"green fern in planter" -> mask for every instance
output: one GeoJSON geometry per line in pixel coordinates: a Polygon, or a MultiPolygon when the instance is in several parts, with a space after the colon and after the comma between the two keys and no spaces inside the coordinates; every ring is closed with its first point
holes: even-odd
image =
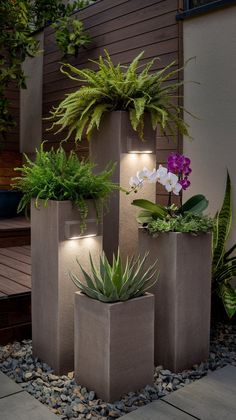
{"type": "Polygon", "coordinates": [[[216,222],[214,226],[213,237],[213,260],[212,264],[213,286],[213,290],[222,300],[226,312],[229,318],[232,318],[236,312],[236,289],[232,284],[232,280],[236,275],[236,256],[233,254],[236,248],[236,243],[230,249],[226,251],[226,243],[231,231],[232,221],[232,207],[231,184],[229,174],[227,174],[227,179],[224,200],[220,212],[216,214],[215,220],[216,222]]]}
{"type": "Polygon", "coordinates": [[[43,151],[43,143],[40,149],[36,151],[36,159],[33,163],[25,154],[26,162],[21,168],[14,169],[20,172],[21,176],[14,178],[14,187],[23,192],[23,196],[19,205],[18,211],[21,211],[30,203],[31,199],[35,199],[36,208],[39,204],[39,200],[43,200],[46,207],[48,200],[55,200],[59,201],[70,200],[73,202],[80,212],[81,218],[81,230],[83,231],[86,226],[86,220],[88,209],[86,202],[87,199],[93,199],[96,206],[98,218],[100,217],[103,205],[111,192],[119,187],[110,180],[115,165],[108,167],[97,175],[93,174],[94,165],[92,163],[79,160],[75,152],[71,151],[68,156],[61,146],[58,150],[43,151]]]}
{"type": "Polygon", "coordinates": [[[152,265],[145,269],[144,267],[147,259],[148,253],[141,260],[140,257],[127,259],[125,267],[122,264],[119,251],[117,257],[113,254],[113,260],[111,265],[104,254],[104,252],[100,258],[100,266],[96,268],[90,254],[90,261],[92,274],[90,276],[83,268],[77,259],[77,261],[82,273],[82,277],[84,277],[84,282],[82,282],[80,277],[70,272],[70,276],[76,287],[86,295],[92,298],[108,303],[120,301],[125,301],[129,299],[141,296],[155,284],[158,278],[157,265],[157,261],[152,265]]]}
{"type": "Polygon", "coordinates": [[[84,132],[90,138],[93,130],[99,129],[102,116],[107,112],[118,110],[129,112],[130,119],[133,129],[138,132],[143,140],[144,113],[149,113],[154,131],[159,124],[163,133],[167,129],[175,136],[177,128],[183,134],[188,135],[188,130],[187,125],[181,117],[182,109],[178,106],[174,104],[174,100],[177,96],[179,87],[182,85],[182,82],[171,83],[170,80],[175,78],[179,71],[171,68],[177,63],[173,62],[161,70],[150,73],[155,60],[153,60],[146,64],[140,66],[140,61],[143,56],[144,51],[136,57],[129,66],[119,65],[115,66],[112,61],[107,51],[105,51],[106,59],[104,59],[100,56],[98,61],[93,62],[98,68],[97,70],[85,69],[81,70],[69,64],[63,64],[60,70],[71,79],[79,82],[82,86],[76,91],[67,95],[65,99],[54,110],[49,118],[54,120],[51,130],[56,126],[60,126],[59,130],[68,129],[68,133],[67,140],[74,131],[76,141],[81,140],[84,132]]]}

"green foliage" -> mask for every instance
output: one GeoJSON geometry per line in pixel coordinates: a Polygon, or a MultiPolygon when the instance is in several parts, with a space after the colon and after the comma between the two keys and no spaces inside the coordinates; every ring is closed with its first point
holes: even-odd
{"type": "Polygon", "coordinates": [[[77,55],[79,47],[88,45],[91,41],[89,35],[84,32],[84,28],[82,22],[72,16],[73,13],[93,3],[96,0],[75,0],[72,2],[66,3],[61,0],[33,0],[31,8],[31,25],[34,30],[44,27],[46,24],[50,24],[55,30],[55,37],[57,45],[64,55],[77,55]]]}
{"type": "Polygon", "coordinates": [[[87,205],[85,200],[94,198],[99,218],[102,206],[109,195],[117,186],[109,180],[115,167],[107,167],[104,171],[97,175],[92,174],[94,165],[91,163],[79,160],[77,155],[73,151],[67,156],[62,147],[55,151],[53,148],[49,151],[43,151],[43,144],[37,152],[35,161],[33,162],[26,156],[26,164],[21,168],[16,168],[16,170],[21,172],[21,176],[14,178],[15,183],[13,186],[23,192],[23,196],[18,209],[20,213],[35,197],[36,208],[39,204],[39,200],[43,200],[46,206],[48,200],[57,200],[59,201],[70,200],[77,206],[80,211],[82,222],[82,229],[85,229],[85,221],[88,210],[87,205]]]}
{"type": "Polygon", "coordinates": [[[224,200],[220,212],[216,214],[215,221],[215,225],[213,233],[213,259],[212,264],[213,286],[213,292],[217,293],[222,300],[226,312],[229,318],[232,318],[236,311],[236,290],[232,285],[232,280],[236,275],[236,258],[233,254],[236,248],[236,244],[231,247],[227,252],[226,249],[226,244],[232,225],[232,204],[231,183],[229,173],[227,173],[227,179],[224,200]]]}
{"type": "Polygon", "coordinates": [[[143,209],[139,214],[137,219],[138,223],[143,224],[147,224],[153,221],[158,219],[163,220],[166,224],[166,230],[169,225],[169,217],[173,217],[177,222],[177,216],[183,216],[178,220],[183,221],[185,220],[185,216],[193,214],[197,216],[201,216],[203,211],[207,208],[208,204],[208,200],[206,200],[205,196],[199,194],[192,197],[188,200],[181,206],[179,208],[174,205],[167,207],[162,205],[156,204],[145,199],[138,199],[134,200],[131,204],[143,209]]]}
{"type": "Polygon", "coordinates": [[[140,54],[133,60],[129,66],[119,64],[115,67],[107,51],[105,51],[106,56],[105,60],[100,56],[98,61],[92,62],[97,66],[97,70],[85,69],[81,70],[69,64],[64,64],[60,70],[69,77],[83,84],[79,89],[73,93],[68,94],[66,97],[52,113],[50,118],[54,120],[52,127],[59,126],[59,131],[68,128],[67,140],[74,131],[75,133],[75,141],[81,140],[84,132],[90,138],[93,130],[99,129],[101,119],[105,112],[117,110],[128,111],[133,129],[143,138],[144,115],[145,111],[151,117],[152,126],[154,131],[159,124],[163,132],[168,128],[173,135],[176,128],[182,133],[186,135],[188,134],[187,126],[181,116],[181,108],[177,106],[173,103],[173,98],[175,97],[182,82],[173,83],[168,81],[175,77],[179,71],[171,68],[177,63],[173,62],[161,70],[154,72],[150,72],[155,59],[146,64],[140,65],[144,52],[140,54]]]}
{"type": "Polygon", "coordinates": [[[88,34],[84,30],[84,26],[82,22],[78,20],[71,17],[66,16],[57,20],[57,21],[50,26],[56,29],[55,36],[57,44],[61,51],[66,55],[77,55],[79,47],[88,45],[92,41],[88,34]]]}
{"type": "Polygon", "coordinates": [[[30,7],[28,1],[24,0],[15,1],[13,0],[1,0],[0,5],[0,90],[0,135],[4,136],[5,133],[14,125],[14,121],[9,111],[9,102],[6,96],[6,90],[10,82],[15,82],[20,89],[26,87],[24,74],[21,65],[24,61],[26,57],[31,57],[36,54],[38,46],[37,42],[33,39],[30,32],[29,21],[30,7]]]}
{"type": "Polygon", "coordinates": [[[104,254],[104,252],[100,258],[100,267],[96,267],[90,255],[91,270],[92,274],[90,276],[83,268],[77,259],[77,261],[83,276],[80,276],[70,273],[71,279],[80,290],[86,295],[94,299],[109,303],[110,302],[124,301],[144,295],[146,291],[154,285],[158,279],[157,266],[157,262],[150,266],[145,270],[144,266],[147,258],[147,253],[141,260],[140,257],[136,258],[127,259],[125,267],[122,264],[120,255],[118,250],[118,255],[113,257],[113,261],[111,265],[104,254]],[[85,277],[83,282],[80,277],[85,277]]]}
{"type": "Polygon", "coordinates": [[[160,232],[178,232],[198,234],[199,233],[204,233],[212,231],[213,227],[213,220],[209,217],[193,213],[189,213],[185,215],[178,215],[174,217],[169,216],[164,219],[157,219],[150,222],[147,227],[148,231],[153,234],[160,232]]]}
{"type": "Polygon", "coordinates": [[[178,209],[178,213],[183,215],[188,213],[201,214],[208,206],[209,202],[205,197],[204,195],[200,194],[192,196],[190,199],[189,199],[178,209]]]}

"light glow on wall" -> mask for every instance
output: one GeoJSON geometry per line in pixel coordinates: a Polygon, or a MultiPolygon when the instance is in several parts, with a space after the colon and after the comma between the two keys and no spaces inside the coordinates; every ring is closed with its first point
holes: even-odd
{"type": "Polygon", "coordinates": [[[98,225],[96,220],[94,219],[87,219],[86,222],[86,227],[83,233],[81,233],[81,223],[78,221],[66,221],[65,224],[65,238],[68,240],[72,240],[88,238],[95,237],[98,235],[98,225]]]}

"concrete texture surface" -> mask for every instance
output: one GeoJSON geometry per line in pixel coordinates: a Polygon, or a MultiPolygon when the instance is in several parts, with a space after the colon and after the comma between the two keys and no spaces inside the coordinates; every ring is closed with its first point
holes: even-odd
{"type": "MultiPolygon", "coordinates": [[[[90,157],[97,165],[95,169],[99,171],[103,170],[109,162],[116,163],[116,167],[113,176],[113,181],[128,190],[130,189],[129,182],[130,177],[134,175],[145,166],[152,170],[156,165],[155,138],[155,131],[152,130],[150,124],[146,121],[144,132],[144,142],[138,138],[137,134],[131,129],[129,119],[128,113],[120,111],[116,111],[107,114],[102,121],[100,130],[93,134],[90,144],[90,157]],[[139,145],[139,150],[154,150],[153,154],[135,154],[127,153],[129,149],[133,147],[137,149],[139,145]]],[[[156,184],[145,184],[145,187],[136,194],[127,195],[123,192],[115,191],[110,198],[108,211],[104,212],[103,233],[103,247],[109,259],[111,259],[113,253],[117,251],[119,245],[121,253],[123,258],[138,252],[138,232],[136,218],[139,212],[137,208],[131,205],[132,201],[137,198],[145,198],[155,202],[156,194],[156,184]]]]}
{"type": "MultiPolygon", "coordinates": [[[[32,263],[32,328],[33,350],[34,355],[50,365],[59,375],[73,370],[74,364],[74,295],[76,288],[69,276],[69,271],[78,272],[80,268],[76,262],[76,256],[86,271],[90,271],[89,258],[89,252],[96,263],[101,252],[102,241],[101,236],[72,240],[65,240],[65,221],[80,220],[78,209],[73,207],[71,201],[49,201],[46,207],[41,204],[40,209],[36,209],[33,202],[31,208],[31,241],[32,263]]],[[[95,207],[91,200],[89,207],[89,218],[95,217],[95,207]]]]}
{"type": "Polygon", "coordinates": [[[153,343],[154,333],[154,297],[150,294],[124,302],[110,303],[104,303],[90,298],[78,292],[75,295],[75,378],[77,383],[95,391],[98,397],[106,401],[114,401],[119,399],[123,393],[137,390],[148,384],[152,386],[154,378],[154,347],[153,343]]]}
{"type": "Polygon", "coordinates": [[[211,234],[203,234],[195,235],[179,233],[160,233],[155,239],[143,229],[139,229],[139,245],[141,254],[149,251],[148,264],[158,259],[160,272],[160,277],[152,292],[155,296],[155,365],[162,365],[167,369],[177,372],[190,367],[194,364],[205,360],[209,355],[210,321],[211,286],[211,234]]]}

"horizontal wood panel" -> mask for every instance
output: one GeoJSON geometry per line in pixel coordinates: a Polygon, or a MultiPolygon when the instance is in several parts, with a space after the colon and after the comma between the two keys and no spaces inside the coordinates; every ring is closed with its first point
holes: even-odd
{"type": "MultiPolygon", "coordinates": [[[[172,12],[159,17],[157,22],[157,18],[153,18],[146,22],[146,21],[135,25],[126,27],[122,29],[116,31],[108,32],[99,36],[97,35],[92,38],[91,46],[88,46],[86,50],[81,49],[80,56],[81,61],[88,51],[93,49],[99,45],[99,48],[106,47],[109,51],[113,52],[113,43],[121,43],[121,48],[124,43],[126,43],[128,47],[128,42],[131,38],[135,38],[138,33],[139,39],[142,37],[144,44],[142,45],[148,45],[149,41],[148,42],[149,36],[153,35],[153,42],[158,36],[158,42],[165,39],[169,39],[172,37],[176,37],[178,32],[178,24],[176,23],[173,24],[173,18],[176,12],[172,12]],[[156,30],[157,34],[154,34],[156,30]]],[[[44,60],[45,64],[58,60],[63,61],[62,54],[58,50],[57,46],[53,44],[50,49],[51,49],[50,53],[46,54],[44,60]]]]}

